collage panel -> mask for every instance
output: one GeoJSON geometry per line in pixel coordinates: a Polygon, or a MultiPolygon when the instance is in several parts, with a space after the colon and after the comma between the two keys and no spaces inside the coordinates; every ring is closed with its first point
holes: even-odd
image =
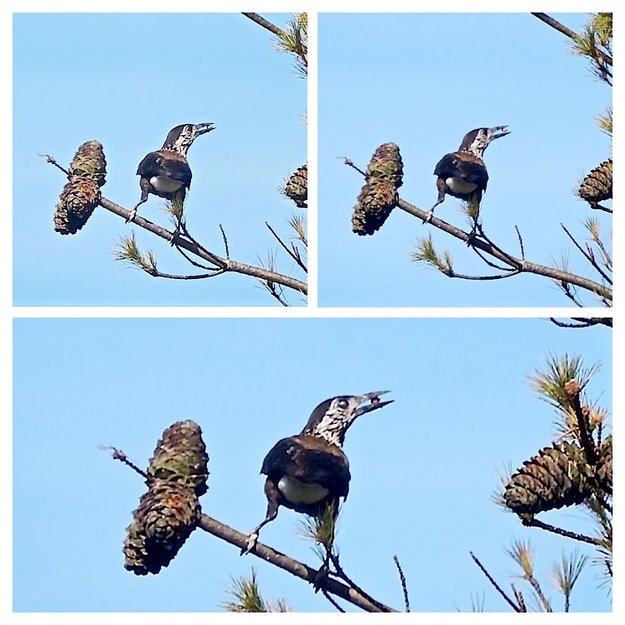
{"type": "Polygon", "coordinates": [[[449,13],[320,13],[318,17],[319,55],[319,302],[320,306],[389,307],[609,307],[612,301],[612,105],[611,14],[449,13]]]}
{"type": "Polygon", "coordinates": [[[581,329],[563,328],[546,319],[276,319],[37,319],[14,321],[13,520],[13,609],[17,612],[167,612],[276,611],[321,612],[398,611],[431,612],[512,611],[484,573],[496,581],[518,608],[523,598],[530,610],[610,612],[612,454],[612,355],[610,330],[603,326],[581,329]],[[568,594],[552,580],[559,573],[576,572],[568,594]],[[548,603],[536,605],[538,587],[548,603]]]}
{"type": "Polygon", "coordinates": [[[13,302],[18,306],[305,306],[307,289],[307,120],[307,14],[173,13],[15,13],[13,18],[14,137],[14,215],[13,302]]]}

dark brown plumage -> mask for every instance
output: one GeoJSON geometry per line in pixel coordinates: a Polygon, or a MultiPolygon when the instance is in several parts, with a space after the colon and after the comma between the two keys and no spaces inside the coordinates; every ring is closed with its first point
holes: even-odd
{"type": "Polygon", "coordinates": [[[140,178],[141,197],[126,221],[133,221],[136,216],[138,207],[148,199],[149,193],[171,200],[177,200],[181,207],[192,180],[192,173],[187,160],[187,152],[197,137],[212,131],[216,126],[212,123],[201,123],[199,124],[184,124],[177,126],[170,130],[161,149],[147,154],[138,165],[137,174],[140,178]]]}
{"type": "Polygon", "coordinates": [[[337,396],[324,401],[314,409],[306,425],[300,434],[279,440],[268,453],[262,464],[261,473],[266,475],[265,492],[268,504],[265,519],[250,533],[248,543],[242,554],[254,549],[261,528],[277,517],[279,507],[283,506],[310,516],[319,516],[329,505],[334,519],[338,511],[339,501],[347,497],[351,478],[349,463],[342,446],[347,429],[361,415],[388,405],[391,401],[380,402],[379,397],[389,391],[379,391],[356,396],[337,396]]]}
{"type": "Polygon", "coordinates": [[[491,128],[481,128],[475,129],[466,134],[456,152],[446,154],[436,165],[434,173],[437,177],[436,184],[438,191],[438,197],[424,221],[429,222],[433,215],[435,207],[444,201],[446,195],[448,194],[468,202],[475,202],[478,207],[487,186],[488,180],[488,173],[483,158],[484,151],[492,141],[506,135],[510,132],[507,126],[498,126],[491,128]]]}

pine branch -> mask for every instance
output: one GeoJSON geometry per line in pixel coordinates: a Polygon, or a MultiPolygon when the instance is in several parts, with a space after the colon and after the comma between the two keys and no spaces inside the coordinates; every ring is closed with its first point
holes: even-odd
{"type": "MultiPolygon", "coordinates": [[[[377,601],[373,603],[356,590],[329,576],[318,581],[316,570],[257,541],[255,548],[249,553],[312,584],[316,583],[324,590],[368,612],[395,612],[395,610],[377,601]]],[[[199,528],[235,546],[239,549],[247,549],[248,536],[209,516],[202,514],[198,522],[199,528]]]]}
{"type": "MultiPolygon", "coordinates": [[[[522,273],[529,273],[550,278],[561,284],[573,285],[596,294],[605,300],[612,301],[612,289],[587,278],[555,268],[531,262],[508,253],[503,250],[488,238],[481,238],[458,228],[399,197],[396,207],[418,218],[423,222],[429,219],[429,225],[443,231],[468,244],[476,250],[480,250],[489,256],[503,263],[509,267],[510,275],[516,275],[522,273]]],[[[465,276],[452,271],[443,263],[433,262],[427,258],[420,257],[420,248],[416,253],[415,260],[428,262],[440,269],[446,276],[466,279],[483,280],[488,279],[483,276],[465,276]]],[[[366,173],[355,165],[352,160],[346,157],[340,157],[346,165],[358,172],[366,178],[366,173]]],[[[510,276],[506,273],[489,279],[501,279],[510,276]]],[[[482,235],[483,230],[479,228],[482,235]]]]}

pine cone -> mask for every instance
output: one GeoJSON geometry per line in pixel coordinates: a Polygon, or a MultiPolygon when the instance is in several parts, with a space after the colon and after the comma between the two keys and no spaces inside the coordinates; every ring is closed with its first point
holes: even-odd
{"type": "Polygon", "coordinates": [[[386,143],[379,146],[376,150],[367,168],[367,179],[374,178],[387,180],[393,184],[398,189],[403,183],[403,162],[401,158],[399,147],[393,143],[386,143]]]}
{"type": "Polygon", "coordinates": [[[164,431],[161,438],[158,442],[147,471],[150,480],[157,480],[180,483],[194,489],[197,496],[201,496],[207,491],[208,465],[209,460],[203,440],[201,428],[193,421],[187,420],[175,423],[164,431]]]}
{"type": "Polygon", "coordinates": [[[595,168],[585,177],[581,183],[578,191],[578,195],[592,206],[608,199],[612,199],[612,169],[613,171],[612,159],[608,159],[595,168]]]}
{"type": "Polygon", "coordinates": [[[83,143],[78,149],[69,168],[70,176],[79,176],[88,178],[94,181],[98,187],[102,187],[105,183],[106,169],[106,161],[102,145],[96,140],[83,143]]]}
{"type": "Polygon", "coordinates": [[[398,197],[395,185],[387,180],[374,178],[364,185],[358,197],[352,216],[352,231],[360,236],[373,234],[382,227],[397,202],[398,197]]]}
{"type": "Polygon", "coordinates": [[[56,207],[54,216],[55,230],[61,234],[74,234],[84,226],[98,204],[101,196],[99,187],[92,179],[80,176],[69,178],[63,189],[56,207]]]}
{"type": "Polygon", "coordinates": [[[298,208],[307,208],[307,163],[297,169],[290,177],[285,186],[284,191],[285,195],[291,199],[295,203],[298,208]]]}
{"type": "Polygon", "coordinates": [[[367,179],[358,197],[352,216],[352,231],[360,236],[371,235],[380,229],[397,203],[398,199],[397,189],[403,184],[403,164],[398,146],[393,143],[385,143],[377,148],[367,168],[367,179]]]}
{"type": "Polygon", "coordinates": [[[534,457],[524,462],[522,467],[509,479],[504,491],[504,500],[507,507],[517,514],[532,514],[582,503],[586,499],[593,493],[593,470],[586,462],[583,450],[578,446],[567,442],[563,442],[543,449],[534,457]]]}
{"type": "Polygon", "coordinates": [[[64,187],[56,207],[54,216],[55,230],[61,234],[74,234],[84,226],[90,217],[101,198],[100,187],[104,186],[106,173],[106,162],[102,146],[98,141],[88,141],[79,146],[70,166],[68,181],[64,187]]]}
{"type": "Polygon", "coordinates": [[[138,508],[133,512],[133,521],[128,527],[123,549],[125,557],[124,567],[138,575],[157,574],[160,569],[169,565],[196,526],[201,511],[197,496],[192,488],[175,482],[155,481],[141,498],[138,508]]]}

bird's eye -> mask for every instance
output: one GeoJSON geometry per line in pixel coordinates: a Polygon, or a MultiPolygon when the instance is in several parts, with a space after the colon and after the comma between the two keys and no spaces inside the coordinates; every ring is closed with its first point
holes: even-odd
{"type": "Polygon", "coordinates": [[[345,409],[349,406],[349,402],[345,399],[339,399],[337,403],[338,408],[343,409],[345,409]]]}

